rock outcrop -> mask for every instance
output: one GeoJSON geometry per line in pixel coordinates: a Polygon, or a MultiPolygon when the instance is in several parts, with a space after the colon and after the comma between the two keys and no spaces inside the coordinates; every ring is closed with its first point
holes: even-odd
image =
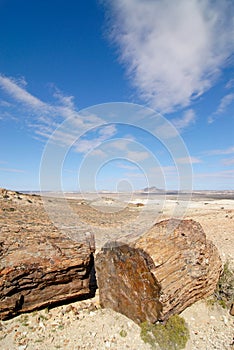
{"type": "Polygon", "coordinates": [[[104,248],[98,255],[96,261],[96,267],[101,303],[103,307],[109,307],[124,314],[138,323],[147,320],[153,322],[157,320],[166,320],[169,316],[179,313],[196,301],[213,293],[221,271],[221,262],[217,250],[213,244],[207,240],[204,232],[200,224],[192,220],[166,220],[156,224],[145,234],[134,243],[134,247],[124,246],[113,246],[109,250],[104,248]]]}
{"type": "Polygon", "coordinates": [[[100,305],[106,308],[110,308],[125,315],[140,324],[142,322],[146,320],[153,323],[156,322],[159,317],[161,309],[161,305],[159,301],[160,287],[154,276],[150,271],[148,264],[149,257],[145,253],[138,249],[133,248],[126,245],[121,245],[110,249],[104,247],[97,255],[95,261],[95,265],[98,278],[98,283],[100,299],[100,305]]]}
{"type": "Polygon", "coordinates": [[[16,315],[20,313],[52,305],[60,302],[69,300],[80,297],[86,297],[90,296],[94,288],[94,282],[92,277],[94,262],[93,254],[94,250],[94,240],[91,234],[84,235],[83,241],[77,241],[73,240],[68,236],[58,231],[50,222],[43,209],[40,197],[22,194],[12,191],[0,190],[0,278],[0,319],[5,319],[16,315]]]}

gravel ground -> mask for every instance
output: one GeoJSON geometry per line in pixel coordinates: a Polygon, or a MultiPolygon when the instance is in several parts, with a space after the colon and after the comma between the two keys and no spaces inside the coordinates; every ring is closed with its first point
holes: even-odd
{"type": "MultiPolygon", "coordinates": [[[[108,309],[102,310],[99,305],[98,290],[95,298],[84,301],[78,301],[67,305],[59,306],[49,310],[45,309],[27,314],[23,314],[10,320],[0,322],[0,350],[38,350],[59,349],[76,350],[80,349],[97,350],[109,349],[122,350],[126,349],[137,350],[146,350],[152,348],[141,340],[139,326],[124,316],[108,309]]],[[[219,305],[211,306],[207,299],[196,303],[187,309],[181,314],[185,319],[190,331],[190,338],[185,350],[234,350],[234,317],[229,314],[229,310],[223,308],[219,305]]],[[[211,200],[207,199],[191,202],[185,214],[185,218],[192,218],[200,222],[209,238],[217,245],[223,264],[228,258],[233,268],[234,264],[233,248],[234,244],[234,200],[211,200]]],[[[103,229],[99,237],[102,245],[102,235],[111,231],[115,228],[117,235],[123,231],[125,223],[128,218],[135,218],[134,207],[123,211],[123,216],[116,217],[121,225],[114,225],[110,216],[110,223],[106,224],[107,213],[97,216],[98,223],[93,223],[95,229],[103,223],[103,229]]],[[[168,201],[160,212],[160,219],[165,219],[171,216],[175,206],[181,204],[174,201],[168,201]]],[[[147,210],[144,215],[132,223],[129,233],[134,236],[138,227],[147,223],[147,210]]],[[[152,204],[148,209],[149,218],[152,214],[152,210],[157,210],[157,204],[152,204]]],[[[89,211],[94,221],[93,211],[89,211]]]]}

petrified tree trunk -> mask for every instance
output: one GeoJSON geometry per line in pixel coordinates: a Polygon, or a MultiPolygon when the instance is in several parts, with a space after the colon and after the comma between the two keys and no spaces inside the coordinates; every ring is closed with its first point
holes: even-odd
{"type": "Polygon", "coordinates": [[[0,319],[8,318],[22,312],[29,311],[44,306],[48,306],[63,301],[90,294],[90,273],[94,264],[92,253],[93,247],[91,248],[88,242],[78,243],[57,232],[52,233],[48,236],[41,234],[29,232],[19,233],[10,232],[9,234],[1,233],[0,238],[0,319]]]}
{"type": "Polygon", "coordinates": [[[138,323],[147,320],[153,322],[160,320],[166,320],[170,315],[179,313],[196,301],[213,293],[221,271],[221,261],[214,245],[206,240],[205,234],[200,224],[192,220],[166,220],[155,225],[144,235],[136,241],[133,248],[113,247],[109,250],[104,249],[97,255],[96,266],[101,306],[110,307],[126,315],[138,323]],[[150,308],[145,307],[149,298],[151,302],[150,308]],[[138,311],[139,307],[143,311],[138,318],[138,311]],[[156,286],[158,292],[151,293],[156,286]],[[151,309],[158,311],[152,313],[151,309]],[[159,294],[159,284],[161,289],[159,294]]]}
{"type": "Polygon", "coordinates": [[[100,299],[100,303],[102,307],[109,307],[121,313],[134,320],[135,322],[140,323],[147,320],[153,323],[159,318],[161,307],[159,300],[160,287],[154,276],[150,271],[147,262],[149,259],[144,252],[130,247],[126,245],[121,245],[110,249],[104,248],[102,250],[97,256],[95,260],[95,265],[98,278],[98,283],[100,299]]]}

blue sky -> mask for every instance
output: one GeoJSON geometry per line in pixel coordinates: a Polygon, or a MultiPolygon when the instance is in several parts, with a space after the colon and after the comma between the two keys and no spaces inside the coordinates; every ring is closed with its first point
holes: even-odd
{"type": "Polygon", "coordinates": [[[61,189],[68,191],[79,190],[129,190],[153,186],[169,189],[193,189],[234,190],[234,22],[234,1],[191,0],[163,1],[135,0],[97,1],[53,0],[30,1],[0,0],[0,187],[20,190],[61,189]]]}

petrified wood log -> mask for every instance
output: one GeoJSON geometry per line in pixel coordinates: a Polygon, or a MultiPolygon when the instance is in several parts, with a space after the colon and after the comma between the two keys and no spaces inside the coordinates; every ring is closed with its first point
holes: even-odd
{"type": "Polygon", "coordinates": [[[159,301],[160,286],[154,276],[149,270],[148,263],[149,257],[147,257],[145,253],[138,249],[135,249],[126,245],[121,245],[110,249],[104,247],[97,255],[95,261],[95,266],[97,274],[100,299],[100,305],[103,307],[110,308],[123,314],[135,321],[135,322],[140,323],[146,320],[153,323],[158,319],[161,309],[161,305],[159,301]]]}
{"type": "Polygon", "coordinates": [[[196,301],[213,293],[221,271],[221,262],[217,250],[213,244],[207,240],[204,232],[200,224],[192,220],[166,220],[156,224],[144,235],[135,242],[134,249],[129,247],[113,247],[109,250],[103,249],[97,256],[96,267],[101,306],[110,307],[124,314],[138,323],[147,320],[153,322],[157,320],[165,320],[170,316],[180,312],[196,301]],[[138,316],[138,309],[145,310],[138,316]],[[150,308],[145,307],[150,299],[150,308]],[[153,292],[155,286],[157,291],[153,292]]]}
{"type": "Polygon", "coordinates": [[[56,231],[48,236],[44,233],[38,234],[26,231],[21,233],[7,232],[1,232],[0,239],[0,319],[5,319],[23,312],[33,310],[43,306],[45,307],[63,301],[82,296],[88,296],[90,292],[90,275],[93,265],[92,249],[88,242],[79,243],[72,240],[56,231]]]}
{"type": "Polygon", "coordinates": [[[155,265],[151,267],[151,271],[154,275],[161,286],[161,291],[160,300],[163,306],[161,314],[161,319],[167,319],[170,315],[182,312],[188,306],[200,299],[211,295],[215,290],[221,270],[222,264],[217,250],[213,243],[206,240],[206,236],[200,224],[192,220],[165,220],[155,225],[142,237],[136,241],[135,247],[146,251],[151,257],[155,265]]]}

